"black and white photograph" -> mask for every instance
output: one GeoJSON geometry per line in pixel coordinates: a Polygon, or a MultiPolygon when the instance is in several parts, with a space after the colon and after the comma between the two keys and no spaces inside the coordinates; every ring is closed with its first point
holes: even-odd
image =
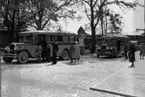
{"type": "Polygon", "coordinates": [[[0,73],[0,97],[145,97],[145,0],[0,0],[0,73]]]}

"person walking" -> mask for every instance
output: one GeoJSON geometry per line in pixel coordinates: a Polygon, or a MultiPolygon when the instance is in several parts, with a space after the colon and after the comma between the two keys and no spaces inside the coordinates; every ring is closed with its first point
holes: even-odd
{"type": "Polygon", "coordinates": [[[58,44],[57,42],[54,42],[53,47],[53,63],[51,64],[57,64],[57,53],[59,49],[58,44]]]}
{"type": "Polygon", "coordinates": [[[129,52],[129,62],[131,62],[132,63],[130,67],[134,67],[135,56],[136,48],[133,43],[130,43],[129,46],[129,50],[128,48],[129,52]]]}
{"type": "Polygon", "coordinates": [[[72,44],[69,49],[70,52],[69,55],[71,62],[69,63],[73,63],[74,58],[73,55],[74,57],[74,53],[75,47],[74,49],[74,44],[72,44]]]}
{"type": "Polygon", "coordinates": [[[76,40],[74,47],[73,58],[75,62],[73,63],[76,64],[77,60],[79,63],[80,57],[80,47],[77,41],[76,40]]]}
{"type": "Polygon", "coordinates": [[[145,53],[145,44],[143,43],[141,43],[140,50],[140,59],[144,59],[145,53]]]}

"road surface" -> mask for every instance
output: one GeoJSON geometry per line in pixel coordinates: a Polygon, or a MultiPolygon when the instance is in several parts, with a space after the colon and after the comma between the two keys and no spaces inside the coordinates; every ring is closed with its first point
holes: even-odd
{"type": "Polygon", "coordinates": [[[43,62],[45,63],[38,63],[33,61],[26,64],[18,64],[14,62],[10,64],[7,64],[2,62],[1,65],[1,97],[121,97],[114,94],[105,93],[105,92],[94,91],[90,90],[90,86],[92,86],[95,84],[103,82],[103,80],[122,69],[122,68],[127,67],[130,63],[122,58],[111,59],[107,58],[103,58],[97,59],[95,55],[86,55],[84,56],[83,56],[78,64],[69,64],[70,60],[64,61],[60,61],[55,65],[51,65],[51,63],[43,62]]]}

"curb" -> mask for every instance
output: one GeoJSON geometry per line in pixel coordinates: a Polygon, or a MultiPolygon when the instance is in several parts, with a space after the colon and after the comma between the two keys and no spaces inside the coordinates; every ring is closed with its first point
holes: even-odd
{"type": "Polygon", "coordinates": [[[117,92],[113,91],[100,89],[94,88],[90,88],[90,90],[101,92],[112,94],[121,96],[128,97],[138,97],[136,96],[130,95],[117,92]]]}

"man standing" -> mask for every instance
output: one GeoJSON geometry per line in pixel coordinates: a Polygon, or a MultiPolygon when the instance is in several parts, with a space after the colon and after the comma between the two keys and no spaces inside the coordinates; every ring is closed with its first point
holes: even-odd
{"type": "Polygon", "coordinates": [[[74,46],[74,50],[73,55],[74,53],[73,57],[75,62],[73,63],[76,64],[77,60],[79,63],[80,57],[80,47],[77,41],[76,41],[74,46]]]}
{"type": "Polygon", "coordinates": [[[49,63],[50,59],[51,47],[51,46],[48,42],[47,44],[47,49],[46,54],[47,52],[46,57],[46,59],[49,63]]]}
{"type": "Polygon", "coordinates": [[[130,67],[134,67],[135,55],[136,48],[133,43],[130,43],[129,48],[129,62],[131,62],[132,63],[130,67]]]}
{"type": "Polygon", "coordinates": [[[128,44],[125,44],[124,49],[124,55],[125,59],[128,59],[128,44]]]}
{"type": "Polygon", "coordinates": [[[145,47],[144,43],[141,43],[140,50],[140,59],[144,59],[145,53],[145,47]]]}
{"type": "Polygon", "coordinates": [[[42,46],[40,45],[39,44],[37,48],[36,49],[36,54],[38,63],[39,62],[41,62],[42,49],[42,46]]]}
{"type": "Polygon", "coordinates": [[[70,64],[71,63],[73,63],[74,57],[73,59],[74,54],[74,50],[75,50],[73,43],[70,47],[70,48],[69,52],[70,50],[69,56],[71,60],[70,64]]]}
{"type": "Polygon", "coordinates": [[[53,45],[53,63],[51,64],[56,64],[57,62],[57,53],[59,49],[58,44],[56,41],[53,45]]]}
{"type": "Polygon", "coordinates": [[[47,48],[47,43],[45,42],[43,42],[42,47],[42,58],[44,62],[46,59],[46,58],[47,54],[46,56],[47,52],[46,54],[47,48]]]}

